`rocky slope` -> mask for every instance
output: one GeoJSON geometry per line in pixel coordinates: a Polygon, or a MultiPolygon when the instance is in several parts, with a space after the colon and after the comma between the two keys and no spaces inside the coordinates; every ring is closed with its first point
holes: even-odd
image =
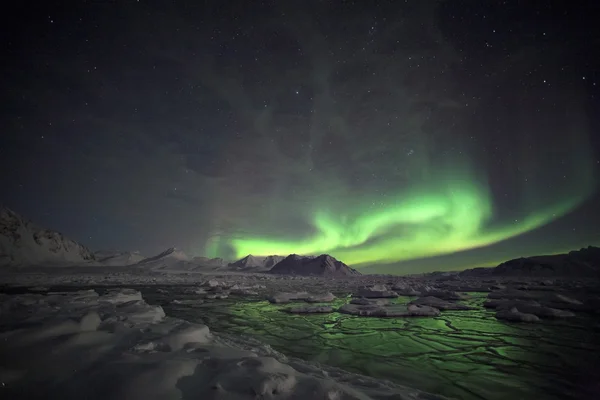
{"type": "Polygon", "coordinates": [[[136,265],[143,266],[149,269],[180,269],[184,270],[191,269],[196,265],[191,263],[189,257],[182,251],[176,248],[172,247],[154,256],[146,258],[137,263],[136,265]]]}
{"type": "Polygon", "coordinates": [[[118,251],[98,251],[94,253],[94,254],[97,261],[103,265],[110,266],[126,266],[136,264],[145,259],[145,257],[138,252],[118,251]]]}
{"type": "Polygon", "coordinates": [[[361,275],[359,272],[349,267],[345,264],[328,255],[324,254],[317,257],[306,257],[293,254],[287,257],[272,268],[269,272],[273,274],[293,275],[312,276],[336,276],[340,277],[347,276],[354,276],[361,275]]]}
{"type": "Polygon", "coordinates": [[[498,277],[520,276],[527,277],[600,277],[600,248],[591,246],[564,254],[524,257],[510,260],[503,263],[494,268],[478,268],[466,270],[459,274],[460,277],[479,277],[483,276],[498,277]]]}
{"type": "Polygon", "coordinates": [[[200,266],[209,268],[218,269],[227,266],[227,263],[224,259],[220,258],[210,258],[201,256],[197,256],[192,258],[191,262],[200,266]]]}
{"type": "Polygon", "coordinates": [[[273,255],[260,257],[258,256],[249,255],[235,262],[229,264],[229,269],[234,271],[255,272],[264,272],[268,271],[280,262],[285,259],[285,256],[281,256],[273,255]]]}
{"type": "Polygon", "coordinates": [[[15,212],[3,206],[0,210],[0,266],[21,266],[54,264],[84,264],[95,260],[94,254],[85,246],[66,237],[58,232],[43,228],[24,218],[15,212]]]}

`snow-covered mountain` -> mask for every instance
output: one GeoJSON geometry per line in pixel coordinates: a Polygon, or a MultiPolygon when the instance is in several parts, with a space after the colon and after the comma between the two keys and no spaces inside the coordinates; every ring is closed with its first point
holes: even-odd
{"type": "Polygon", "coordinates": [[[224,259],[220,258],[210,258],[201,256],[197,256],[192,258],[191,262],[198,265],[202,267],[214,268],[216,269],[221,268],[227,266],[227,263],[224,259]]]}
{"type": "Polygon", "coordinates": [[[269,271],[273,267],[286,258],[285,256],[279,256],[275,255],[265,256],[260,257],[258,256],[249,255],[235,262],[229,264],[229,268],[236,271],[255,272],[262,272],[269,271]]]}
{"type": "Polygon", "coordinates": [[[523,276],[526,277],[600,277],[600,248],[592,246],[562,254],[535,256],[518,258],[504,262],[493,268],[477,268],[465,270],[457,274],[461,277],[480,277],[485,276],[496,277],[500,276],[505,277],[523,276]]]}
{"type": "Polygon", "coordinates": [[[352,276],[361,275],[359,272],[349,267],[345,264],[329,255],[325,254],[316,257],[308,256],[303,256],[292,254],[273,267],[269,272],[275,274],[314,276],[352,276]]]}
{"type": "Polygon", "coordinates": [[[171,247],[166,250],[152,257],[145,258],[137,264],[150,264],[154,263],[165,264],[171,265],[189,261],[189,257],[182,251],[174,247],[171,247]]]}
{"type": "Polygon", "coordinates": [[[104,265],[109,266],[126,266],[136,264],[145,259],[145,257],[138,252],[114,251],[98,251],[94,253],[94,254],[97,261],[104,265]]]}
{"type": "Polygon", "coordinates": [[[54,265],[61,264],[86,264],[95,260],[94,254],[85,246],[65,237],[61,233],[43,228],[24,218],[15,212],[3,206],[0,210],[0,266],[22,266],[48,264],[54,265]]]}

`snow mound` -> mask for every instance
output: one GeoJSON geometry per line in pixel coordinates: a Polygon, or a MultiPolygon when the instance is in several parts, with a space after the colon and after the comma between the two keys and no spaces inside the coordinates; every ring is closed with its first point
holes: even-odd
{"type": "Polygon", "coordinates": [[[46,264],[62,265],[67,264],[82,264],[89,263],[95,260],[95,256],[89,249],[57,232],[39,227],[8,208],[4,207],[0,209],[0,266],[22,266],[46,264]]]}
{"type": "Polygon", "coordinates": [[[369,287],[365,288],[361,288],[353,297],[376,298],[395,298],[399,296],[396,292],[388,290],[388,288],[384,285],[376,285],[369,287]]]}
{"type": "Polygon", "coordinates": [[[348,314],[369,317],[434,317],[440,314],[439,310],[433,307],[423,305],[405,304],[393,304],[385,305],[375,304],[363,305],[350,303],[344,305],[338,309],[338,312],[348,314]]]}
{"type": "Polygon", "coordinates": [[[330,313],[334,311],[333,307],[329,306],[299,306],[297,307],[291,307],[284,310],[287,312],[293,314],[311,314],[326,313],[330,313]]]}
{"type": "Polygon", "coordinates": [[[541,320],[536,315],[527,313],[520,312],[516,307],[509,309],[501,310],[496,313],[496,318],[499,319],[515,322],[538,322],[541,320]]]}
{"type": "Polygon", "coordinates": [[[267,300],[272,303],[276,304],[294,302],[302,301],[310,303],[333,302],[336,298],[333,294],[329,292],[323,293],[313,294],[306,292],[280,292],[269,296],[267,300]]]}
{"type": "Polygon", "coordinates": [[[562,310],[543,306],[535,301],[511,300],[489,300],[484,303],[484,307],[489,308],[494,308],[500,311],[505,310],[511,310],[514,308],[523,313],[532,314],[540,318],[563,318],[575,316],[575,313],[567,310],[562,310]]]}
{"type": "Polygon", "coordinates": [[[424,305],[436,308],[443,311],[450,310],[473,310],[473,308],[462,304],[441,299],[433,296],[428,296],[424,297],[421,297],[417,299],[410,302],[409,304],[424,305]]]}

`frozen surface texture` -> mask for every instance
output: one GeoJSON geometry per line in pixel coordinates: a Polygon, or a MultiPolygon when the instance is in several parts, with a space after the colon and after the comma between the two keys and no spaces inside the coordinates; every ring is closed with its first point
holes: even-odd
{"type": "Polygon", "coordinates": [[[207,326],[165,316],[164,308],[146,303],[139,292],[131,289],[111,289],[100,294],[93,290],[39,294],[2,295],[0,321],[0,373],[2,398],[33,398],[92,399],[275,399],[382,399],[387,398],[410,399],[434,399],[438,397],[390,383],[288,358],[259,342],[212,334],[207,326]]]}
{"type": "Polygon", "coordinates": [[[600,292],[597,280],[462,278],[446,275],[442,278],[373,276],[328,278],[259,274],[221,273],[172,273],[128,267],[112,268],[45,268],[0,272],[5,296],[0,299],[0,324],[2,332],[1,376],[6,385],[2,390],[13,398],[51,392],[66,398],[81,398],[92,390],[89,398],[249,398],[305,398],[308,388],[320,391],[313,398],[404,398],[415,389],[463,400],[501,400],[509,398],[575,399],[600,397],[600,366],[597,355],[600,350],[600,292]],[[396,292],[397,297],[356,297],[364,290],[377,293],[396,292]],[[416,310],[428,310],[428,315],[413,315],[416,310]],[[136,290],[115,289],[126,285],[136,290]],[[352,314],[338,311],[361,310],[352,314]],[[245,363],[247,357],[260,359],[245,363]]]}
{"type": "Polygon", "coordinates": [[[330,292],[314,294],[315,293],[301,292],[295,292],[290,293],[284,292],[279,292],[269,297],[268,300],[272,303],[287,303],[295,301],[304,301],[309,303],[328,302],[335,300],[335,296],[330,292]]]}
{"type": "MultiPolygon", "coordinates": [[[[325,364],[458,399],[475,400],[483,399],[498,400],[510,398],[577,399],[598,397],[600,376],[596,353],[600,350],[600,326],[597,287],[590,283],[573,281],[557,282],[549,286],[538,281],[490,282],[476,281],[424,281],[417,279],[381,277],[364,277],[358,280],[294,279],[264,280],[266,289],[258,289],[259,295],[246,300],[230,299],[213,304],[166,304],[169,313],[191,319],[196,318],[211,327],[214,331],[253,337],[288,355],[325,364]],[[286,309],[311,307],[300,296],[288,303],[273,303],[264,300],[277,293],[315,293],[330,289],[337,299],[319,306],[332,307],[332,312],[292,315],[286,309]],[[400,296],[396,298],[373,298],[353,297],[363,288],[377,286],[383,291],[402,285],[411,292],[424,292],[426,296],[400,296]],[[421,304],[435,310],[428,316],[409,315],[410,303],[421,304]],[[516,304],[519,313],[536,315],[530,317],[510,314],[506,320],[501,318],[516,304]],[[485,289],[479,292],[462,292],[458,288],[485,289]],[[447,299],[427,295],[432,292],[447,299]],[[337,311],[358,310],[353,314],[337,311]],[[513,297],[537,299],[514,300],[513,297]],[[525,303],[536,309],[525,308],[525,303]]],[[[196,295],[175,290],[182,300],[195,301],[196,295]]],[[[243,278],[231,277],[222,280],[231,282],[243,278]]]]}

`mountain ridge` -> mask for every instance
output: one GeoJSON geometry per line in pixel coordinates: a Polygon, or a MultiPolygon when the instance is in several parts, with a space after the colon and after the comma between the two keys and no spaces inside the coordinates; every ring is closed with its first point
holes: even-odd
{"type": "Polygon", "coordinates": [[[521,257],[506,261],[493,268],[477,268],[469,269],[458,272],[458,276],[463,277],[496,276],[529,276],[552,277],[600,277],[600,247],[589,246],[587,247],[561,254],[521,257]]]}
{"type": "Polygon", "coordinates": [[[134,251],[135,252],[125,251],[95,251],[94,254],[98,262],[104,265],[109,266],[126,266],[133,265],[138,263],[142,260],[146,258],[140,252],[134,251]]]}
{"type": "Polygon", "coordinates": [[[96,261],[94,253],[84,245],[69,238],[59,232],[44,228],[27,219],[6,206],[1,206],[0,211],[0,265],[7,266],[21,266],[51,264],[84,264],[96,261]]]}
{"type": "Polygon", "coordinates": [[[287,275],[316,276],[328,276],[333,277],[356,276],[361,276],[362,274],[356,270],[351,268],[342,262],[327,254],[322,254],[318,256],[302,256],[295,254],[291,254],[272,268],[268,273],[287,275]]]}
{"type": "Polygon", "coordinates": [[[287,257],[283,256],[276,255],[262,256],[254,256],[250,254],[234,262],[228,264],[228,267],[238,271],[266,272],[268,271],[284,259],[287,257]]]}

